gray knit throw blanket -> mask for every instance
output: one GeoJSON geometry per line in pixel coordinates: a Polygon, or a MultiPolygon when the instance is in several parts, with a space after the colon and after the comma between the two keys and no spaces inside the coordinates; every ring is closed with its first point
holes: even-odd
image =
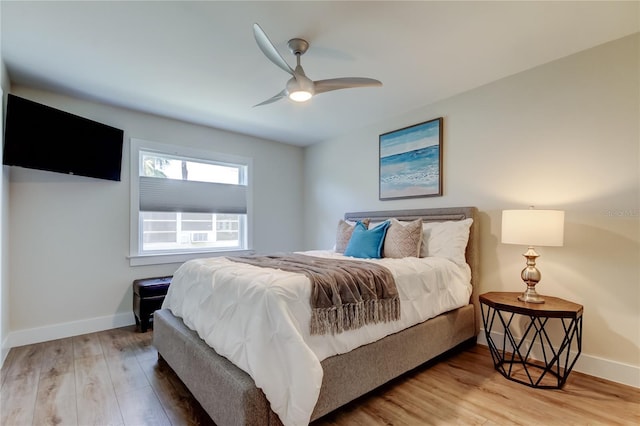
{"type": "Polygon", "coordinates": [[[311,303],[312,313],[310,329],[311,334],[334,334],[362,327],[363,325],[396,320],[400,319],[400,302],[394,278],[387,268],[370,262],[350,260],[322,258],[294,253],[282,255],[228,257],[233,261],[263,267],[304,274],[309,278],[312,286],[311,303]]]}

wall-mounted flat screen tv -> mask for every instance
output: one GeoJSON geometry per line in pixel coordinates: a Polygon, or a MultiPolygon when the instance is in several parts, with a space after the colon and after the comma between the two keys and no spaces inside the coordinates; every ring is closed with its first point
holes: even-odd
{"type": "Polygon", "coordinates": [[[9,93],[7,103],[3,158],[3,164],[116,181],[120,181],[123,143],[123,130],[119,129],[22,98],[9,93]]]}

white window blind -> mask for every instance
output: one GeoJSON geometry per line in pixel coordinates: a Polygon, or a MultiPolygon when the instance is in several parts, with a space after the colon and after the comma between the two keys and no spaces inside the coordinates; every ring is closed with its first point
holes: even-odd
{"type": "Polygon", "coordinates": [[[177,212],[210,213],[241,214],[247,214],[247,185],[239,185],[192,181],[140,176],[139,191],[140,211],[177,212]]]}
{"type": "Polygon", "coordinates": [[[251,208],[252,202],[250,173],[252,160],[248,158],[135,139],[131,139],[131,265],[140,265],[181,262],[204,254],[210,255],[251,252],[251,208]]]}

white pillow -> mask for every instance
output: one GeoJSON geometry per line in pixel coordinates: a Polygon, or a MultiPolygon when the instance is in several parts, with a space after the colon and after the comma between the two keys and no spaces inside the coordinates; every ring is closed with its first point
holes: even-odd
{"type": "Polygon", "coordinates": [[[469,218],[459,221],[433,222],[427,222],[423,223],[423,242],[420,257],[442,257],[447,258],[458,264],[466,264],[465,253],[469,237],[469,232],[473,219],[469,218]]]}

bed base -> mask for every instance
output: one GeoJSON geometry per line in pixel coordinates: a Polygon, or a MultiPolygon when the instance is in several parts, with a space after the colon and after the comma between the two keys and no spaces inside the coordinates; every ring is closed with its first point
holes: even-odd
{"type": "MultiPolygon", "coordinates": [[[[344,354],[327,358],[321,362],[324,374],[320,395],[312,416],[313,421],[385,383],[462,343],[475,338],[474,320],[475,312],[471,304],[434,318],[344,354]]],[[[262,391],[257,388],[252,378],[225,358],[219,355],[194,332],[168,310],[159,310],[154,315],[154,344],[159,354],[174,371],[218,426],[237,425],[250,426],[283,425],[271,409],[262,391]]]]}
{"type": "MultiPolygon", "coordinates": [[[[387,218],[394,217],[405,220],[421,217],[427,221],[459,220],[470,217],[474,218],[466,253],[467,261],[471,267],[473,291],[469,305],[446,313],[370,344],[357,348],[350,352],[325,359],[321,363],[324,373],[319,399],[312,414],[312,421],[320,417],[465,342],[475,340],[479,327],[479,314],[477,296],[478,237],[477,210],[472,207],[427,209],[403,211],[347,213],[344,218],[352,219],[363,217],[387,218]]],[[[194,332],[168,310],[163,309],[154,313],[154,330],[153,343],[159,354],[174,371],[218,426],[281,426],[280,418],[272,411],[263,391],[257,388],[252,378],[225,358],[219,355],[194,332]]]]}

